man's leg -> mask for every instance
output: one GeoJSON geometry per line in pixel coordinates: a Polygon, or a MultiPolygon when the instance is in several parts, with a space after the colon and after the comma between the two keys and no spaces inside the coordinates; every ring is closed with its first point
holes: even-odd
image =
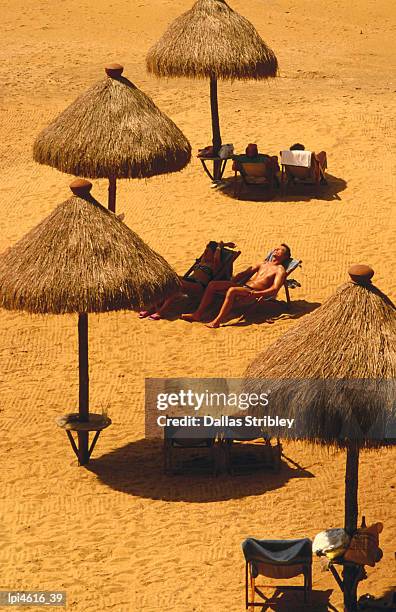
{"type": "Polygon", "coordinates": [[[205,291],[197,310],[190,314],[183,314],[182,317],[183,319],[191,322],[200,321],[202,316],[207,308],[213,301],[215,294],[218,293],[222,294],[226,293],[229,288],[233,286],[232,281],[211,281],[208,285],[205,291]]]}
{"type": "Polygon", "coordinates": [[[207,327],[214,328],[218,328],[223,322],[231,311],[234,306],[235,301],[241,301],[248,302],[247,298],[249,295],[249,290],[243,287],[230,287],[227,292],[225,299],[217,317],[214,320],[207,324],[207,327]]]}

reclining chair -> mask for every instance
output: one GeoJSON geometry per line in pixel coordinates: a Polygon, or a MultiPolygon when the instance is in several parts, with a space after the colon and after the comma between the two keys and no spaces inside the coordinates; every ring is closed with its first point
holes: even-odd
{"type": "Polygon", "coordinates": [[[272,445],[270,436],[265,433],[260,427],[244,426],[234,428],[228,427],[224,430],[222,439],[225,455],[226,469],[231,474],[236,473],[238,467],[240,470],[256,468],[269,468],[274,470],[274,472],[278,472],[281,466],[282,446],[279,438],[276,439],[276,444],[272,445]],[[242,461],[236,462],[235,457],[236,453],[235,442],[253,442],[258,442],[254,445],[256,452],[255,461],[250,461],[247,452],[242,461]]]}
{"type": "MultiPolygon", "coordinates": [[[[283,263],[286,273],[286,277],[283,285],[286,297],[286,307],[289,311],[291,306],[290,290],[302,285],[294,279],[290,279],[288,278],[292,272],[302,265],[302,260],[293,258],[292,258],[283,263]]],[[[258,305],[267,301],[276,301],[277,296],[266,298],[258,297],[252,305],[246,307],[241,318],[245,317],[247,314],[251,314],[258,305]]],[[[273,251],[270,251],[264,260],[270,261],[272,256],[273,251]]],[[[245,283],[250,279],[246,278],[247,279],[242,279],[241,284],[245,283]]]]}
{"type": "Polygon", "coordinates": [[[281,178],[282,191],[286,192],[291,183],[295,184],[299,182],[306,184],[313,184],[317,186],[320,184],[327,184],[325,173],[327,166],[327,157],[324,151],[317,154],[313,152],[305,150],[284,150],[280,152],[280,157],[282,169],[281,178]]]}
{"type": "MultiPolygon", "coordinates": [[[[241,251],[236,251],[227,247],[223,247],[221,254],[221,265],[212,280],[229,280],[233,275],[233,265],[234,263],[241,253],[241,251]]],[[[183,276],[184,279],[187,279],[191,274],[196,266],[201,260],[202,254],[191,266],[183,276]]],[[[212,240],[209,244],[215,249],[218,243],[212,240]]]]}
{"type": "Polygon", "coordinates": [[[256,158],[249,159],[246,155],[237,156],[233,156],[233,168],[235,173],[234,180],[234,195],[239,199],[241,195],[243,186],[261,186],[268,187],[271,195],[275,186],[279,187],[279,181],[277,175],[279,168],[278,160],[277,156],[271,156],[259,154],[256,158]],[[241,177],[239,185],[237,179],[238,171],[241,177]]]}
{"type": "Polygon", "coordinates": [[[194,471],[206,471],[209,469],[213,475],[218,475],[219,467],[217,442],[219,431],[214,426],[206,427],[201,423],[198,434],[196,427],[189,428],[185,427],[166,426],[164,429],[164,444],[163,448],[164,456],[164,471],[168,474],[184,473],[194,471]],[[194,451],[201,456],[199,461],[196,466],[192,467],[191,462],[183,461],[181,454],[185,450],[194,451]],[[202,450],[209,459],[209,464],[206,466],[202,460],[202,450]],[[175,461],[174,453],[176,453],[180,461],[175,461]]]}

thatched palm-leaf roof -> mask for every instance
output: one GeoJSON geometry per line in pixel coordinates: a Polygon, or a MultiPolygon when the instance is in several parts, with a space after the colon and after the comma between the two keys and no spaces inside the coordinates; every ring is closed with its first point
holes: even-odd
{"type": "Polygon", "coordinates": [[[264,79],[277,76],[278,64],[275,54],[263,41],[254,27],[248,20],[231,9],[224,0],[198,0],[192,8],[177,18],[169,27],[158,42],[149,50],[146,61],[148,71],[162,77],[179,77],[232,79],[264,79]]]}
{"type": "Polygon", "coordinates": [[[166,298],[178,288],[179,282],[177,275],[165,260],[148,246],[115,215],[107,210],[89,194],[90,184],[86,181],[76,181],[78,193],[59,205],[49,216],[0,256],[0,307],[22,310],[32,313],[49,313],[98,312],[125,309],[139,309],[166,298]]]}
{"type": "Polygon", "coordinates": [[[143,178],[165,173],[178,171],[187,165],[191,157],[191,145],[172,120],[159,110],[150,97],[137,88],[134,84],[121,75],[122,67],[107,69],[108,75],[82,94],[47,127],[37,136],[33,149],[33,158],[39,163],[49,165],[67,173],[90,178],[143,178]]]}
{"type": "Polygon", "coordinates": [[[371,283],[362,285],[350,282],[343,285],[319,308],[308,316],[298,325],[282,336],[255,359],[246,371],[246,385],[250,391],[268,390],[268,380],[271,388],[270,412],[295,418],[298,430],[285,431],[285,436],[306,438],[314,442],[343,445],[343,439],[356,436],[364,446],[378,446],[382,437],[392,432],[392,437],[396,437],[396,409],[393,405],[396,386],[396,308],[389,298],[371,283]]]}

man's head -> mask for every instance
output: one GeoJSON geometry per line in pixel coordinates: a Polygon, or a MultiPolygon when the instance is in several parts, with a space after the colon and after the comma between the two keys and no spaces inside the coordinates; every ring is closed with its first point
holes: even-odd
{"type": "Polygon", "coordinates": [[[300,143],[296,143],[289,147],[291,151],[296,150],[305,150],[305,146],[302,144],[300,143]]]}
{"type": "Polygon", "coordinates": [[[272,254],[272,258],[271,258],[273,262],[278,264],[282,264],[291,258],[291,251],[290,247],[286,244],[285,243],[281,243],[280,245],[273,250],[272,254]]]}

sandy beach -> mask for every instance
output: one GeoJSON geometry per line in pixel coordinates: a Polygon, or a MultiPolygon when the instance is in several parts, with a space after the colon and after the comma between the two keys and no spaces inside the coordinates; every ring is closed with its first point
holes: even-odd
{"type": "MultiPolygon", "coordinates": [[[[9,0],[2,8],[2,37],[0,69],[0,252],[13,244],[69,196],[70,176],[32,162],[32,144],[38,132],[92,83],[102,78],[105,64],[116,60],[125,66],[124,74],[174,120],[192,144],[194,158],[183,172],[146,180],[118,181],[118,212],[125,212],[125,222],[182,275],[210,240],[234,241],[242,252],[234,269],[240,271],[283,241],[304,264],[293,276],[302,284],[292,291],[293,308],[289,315],[280,307],[243,324],[234,319],[216,331],[180,320],[140,321],[134,311],[90,316],[90,364],[91,406],[96,412],[107,411],[114,423],[100,438],[88,469],[79,468],[64,433],[55,426],[55,416],[76,410],[78,397],[76,316],[31,316],[15,312],[0,311],[1,532],[0,590],[67,590],[68,609],[78,612],[168,612],[236,612],[244,609],[244,561],[240,545],[247,536],[279,538],[314,537],[321,529],[343,526],[344,454],[288,443],[283,450],[300,468],[285,460],[280,474],[262,472],[245,476],[163,476],[161,445],[144,440],[144,381],[146,377],[240,377],[254,356],[323,302],[347,277],[348,266],[364,262],[375,269],[374,283],[396,302],[394,263],[396,231],[395,184],[396,7],[393,0],[362,0],[348,4],[337,0],[230,1],[231,6],[249,19],[278,56],[281,76],[268,82],[220,82],[219,102],[223,141],[242,153],[248,143],[259,143],[260,150],[275,155],[295,142],[303,142],[309,150],[327,150],[329,185],[318,192],[303,187],[282,198],[278,192],[270,201],[247,190],[239,201],[211,187],[196,156],[197,149],[211,143],[208,82],[158,79],[146,74],[144,57],[170,21],[193,4],[186,0],[135,0],[46,2],[9,0]]],[[[392,450],[361,455],[359,505],[368,523],[383,521],[383,560],[369,571],[359,590],[379,595],[396,588],[396,451],[392,450]]],[[[277,610],[342,610],[342,596],[332,576],[315,561],[313,579],[315,598],[310,609],[288,599],[277,610]]],[[[92,193],[105,206],[107,198],[107,180],[95,180],[92,193]]],[[[230,164],[224,176],[232,177],[230,164]]]]}

